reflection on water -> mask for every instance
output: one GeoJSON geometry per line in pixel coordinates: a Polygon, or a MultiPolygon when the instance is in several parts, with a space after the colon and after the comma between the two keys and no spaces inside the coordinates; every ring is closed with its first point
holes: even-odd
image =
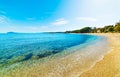
{"type": "Polygon", "coordinates": [[[28,60],[34,57],[36,57],[36,59],[39,59],[49,56],[59,53],[68,48],[71,47],[82,44],[83,43],[87,40],[93,38],[93,36],[88,35],[72,34],[56,33],[53,34],[49,33],[43,33],[29,34],[19,33],[17,34],[0,34],[0,64],[2,64],[2,66],[8,64],[12,64],[14,63],[28,60]]]}

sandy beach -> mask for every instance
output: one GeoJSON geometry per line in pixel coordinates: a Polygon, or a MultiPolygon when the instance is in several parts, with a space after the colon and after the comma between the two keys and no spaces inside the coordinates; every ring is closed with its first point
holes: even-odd
{"type": "Polygon", "coordinates": [[[94,66],[89,70],[81,74],[79,77],[120,77],[120,34],[118,33],[105,33],[107,34],[103,33],[105,34],[99,33],[101,34],[97,33],[99,34],[94,34],[96,35],[100,35],[108,37],[109,45],[112,49],[109,53],[105,55],[103,59],[95,64],[95,66],[94,66]]]}
{"type": "MultiPolygon", "coordinates": [[[[78,50],[82,49],[78,47],[72,48],[75,52],[71,54],[63,56],[54,57],[48,60],[46,59],[48,58],[43,59],[43,62],[39,60],[27,61],[22,63],[22,62],[17,64],[11,65],[10,68],[5,68],[1,69],[0,74],[0,76],[5,77],[120,77],[120,34],[114,33],[106,33],[100,34],[102,33],[99,33],[95,34],[92,35],[96,35],[108,37],[100,40],[102,41],[96,43],[92,45],[90,45],[80,51],[78,50]],[[108,39],[108,43],[107,41],[108,39]]],[[[71,50],[70,48],[69,50],[71,50]]]]}
{"type": "Polygon", "coordinates": [[[100,61],[108,51],[110,49],[108,45],[107,38],[105,37],[98,37],[94,36],[94,39],[92,35],[91,38],[86,41],[87,42],[76,46],[70,47],[69,49],[65,50],[61,53],[59,53],[55,55],[50,57],[50,56],[43,58],[44,59],[30,60],[22,62],[15,63],[9,66],[7,67],[9,68],[4,68],[4,67],[0,69],[0,77],[78,77],[84,72],[85,72],[93,67],[96,63],[100,61]],[[69,53],[66,52],[70,51],[69,52],[69,53]]]}

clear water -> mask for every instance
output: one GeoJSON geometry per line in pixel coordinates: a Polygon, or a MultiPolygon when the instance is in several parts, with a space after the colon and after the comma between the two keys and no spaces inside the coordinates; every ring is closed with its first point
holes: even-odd
{"type": "Polygon", "coordinates": [[[62,51],[74,46],[80,45],[88,41],[88,40],[95,41],[93,40],[100,38],[97,36],[86,35],[80,34],[72,34],[56,33],[36,33],[32,34],[32,33],[27,34],[23,33],[16,34],[12,33],[14,34],[0,34],[0,66],[22,62],[33,59],[40,59],[53,55],[57,54],[62,52],[62,51]]]}

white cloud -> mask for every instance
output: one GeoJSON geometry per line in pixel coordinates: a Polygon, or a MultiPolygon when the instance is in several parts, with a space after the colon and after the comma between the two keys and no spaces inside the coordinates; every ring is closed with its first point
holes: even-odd
{"type": "Polygon", "coordinates": [[[0,15],[0,24],[4,24],[8,23],[8,19],[9,20],[6,16],[2,15],[0,15]]]}
{"type": "Polygon", "coordinates": [[[62,18],[60,19],[59,19],[52,23],[52,25],[58,26],[68,24],[68,21],[62,18]]]}
{"type": "Polygon", "coordinates": [[[79,17],[75,19],[79,20],[92,22],[96,22],[97,20],[97,19],[89,17],[79,17]]]}

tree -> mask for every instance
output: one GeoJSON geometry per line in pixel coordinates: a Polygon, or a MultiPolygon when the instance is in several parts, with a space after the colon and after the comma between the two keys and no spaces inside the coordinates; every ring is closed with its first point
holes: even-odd
{"type": "Polygon", "coordinates": [[[97,32],[97,28],[95,26],[92,30],[92,33],[96,33],[97,32]]]}
{"type": "Polygon", "coordinates": [[[114,28],[112,27],[108,27],[107,30],[107,32],[113,32],[114,30],[114,28]]]}
{"type": "Polygon", "coordinates": [[[116,23],[114,28],[115,32],[120,32],[120,21],[116,23]]]}
{"type": "Polygon", "coordinates": [[[104,27],[99,30],[104,33],[110,32],[113,32],[114,31],[113,27],[115,26],[112,25],[108,25],[104,27]]]}
{"type": "Polygon", "coordinates": [[[114,25],[109,25],[102,27],[104,28],[100,28],[92,27],[94,28],[89,27],[85,27],[81,29],[71,31],[67,31],[67,33],[101,33],[114,32],[120,32],[120,21],[118,22],[114,25]]]}
{"type": "Polygon", "coordinates": [[[81,29],[80,28],[80,33],[88,33],[92,32],[92,28],[90,27],[85,27],[81,29]]]}
{"type": "Polygon", "coordinates": [[[119,26],[115,26],[114,29],[115,32],[120,32],[120,26],[118,25],[119,26]]]}
{"type": "Polygon", "coordinates": [[[115,26],[120,26],[120,21],[116,23],[115,26]]]}

